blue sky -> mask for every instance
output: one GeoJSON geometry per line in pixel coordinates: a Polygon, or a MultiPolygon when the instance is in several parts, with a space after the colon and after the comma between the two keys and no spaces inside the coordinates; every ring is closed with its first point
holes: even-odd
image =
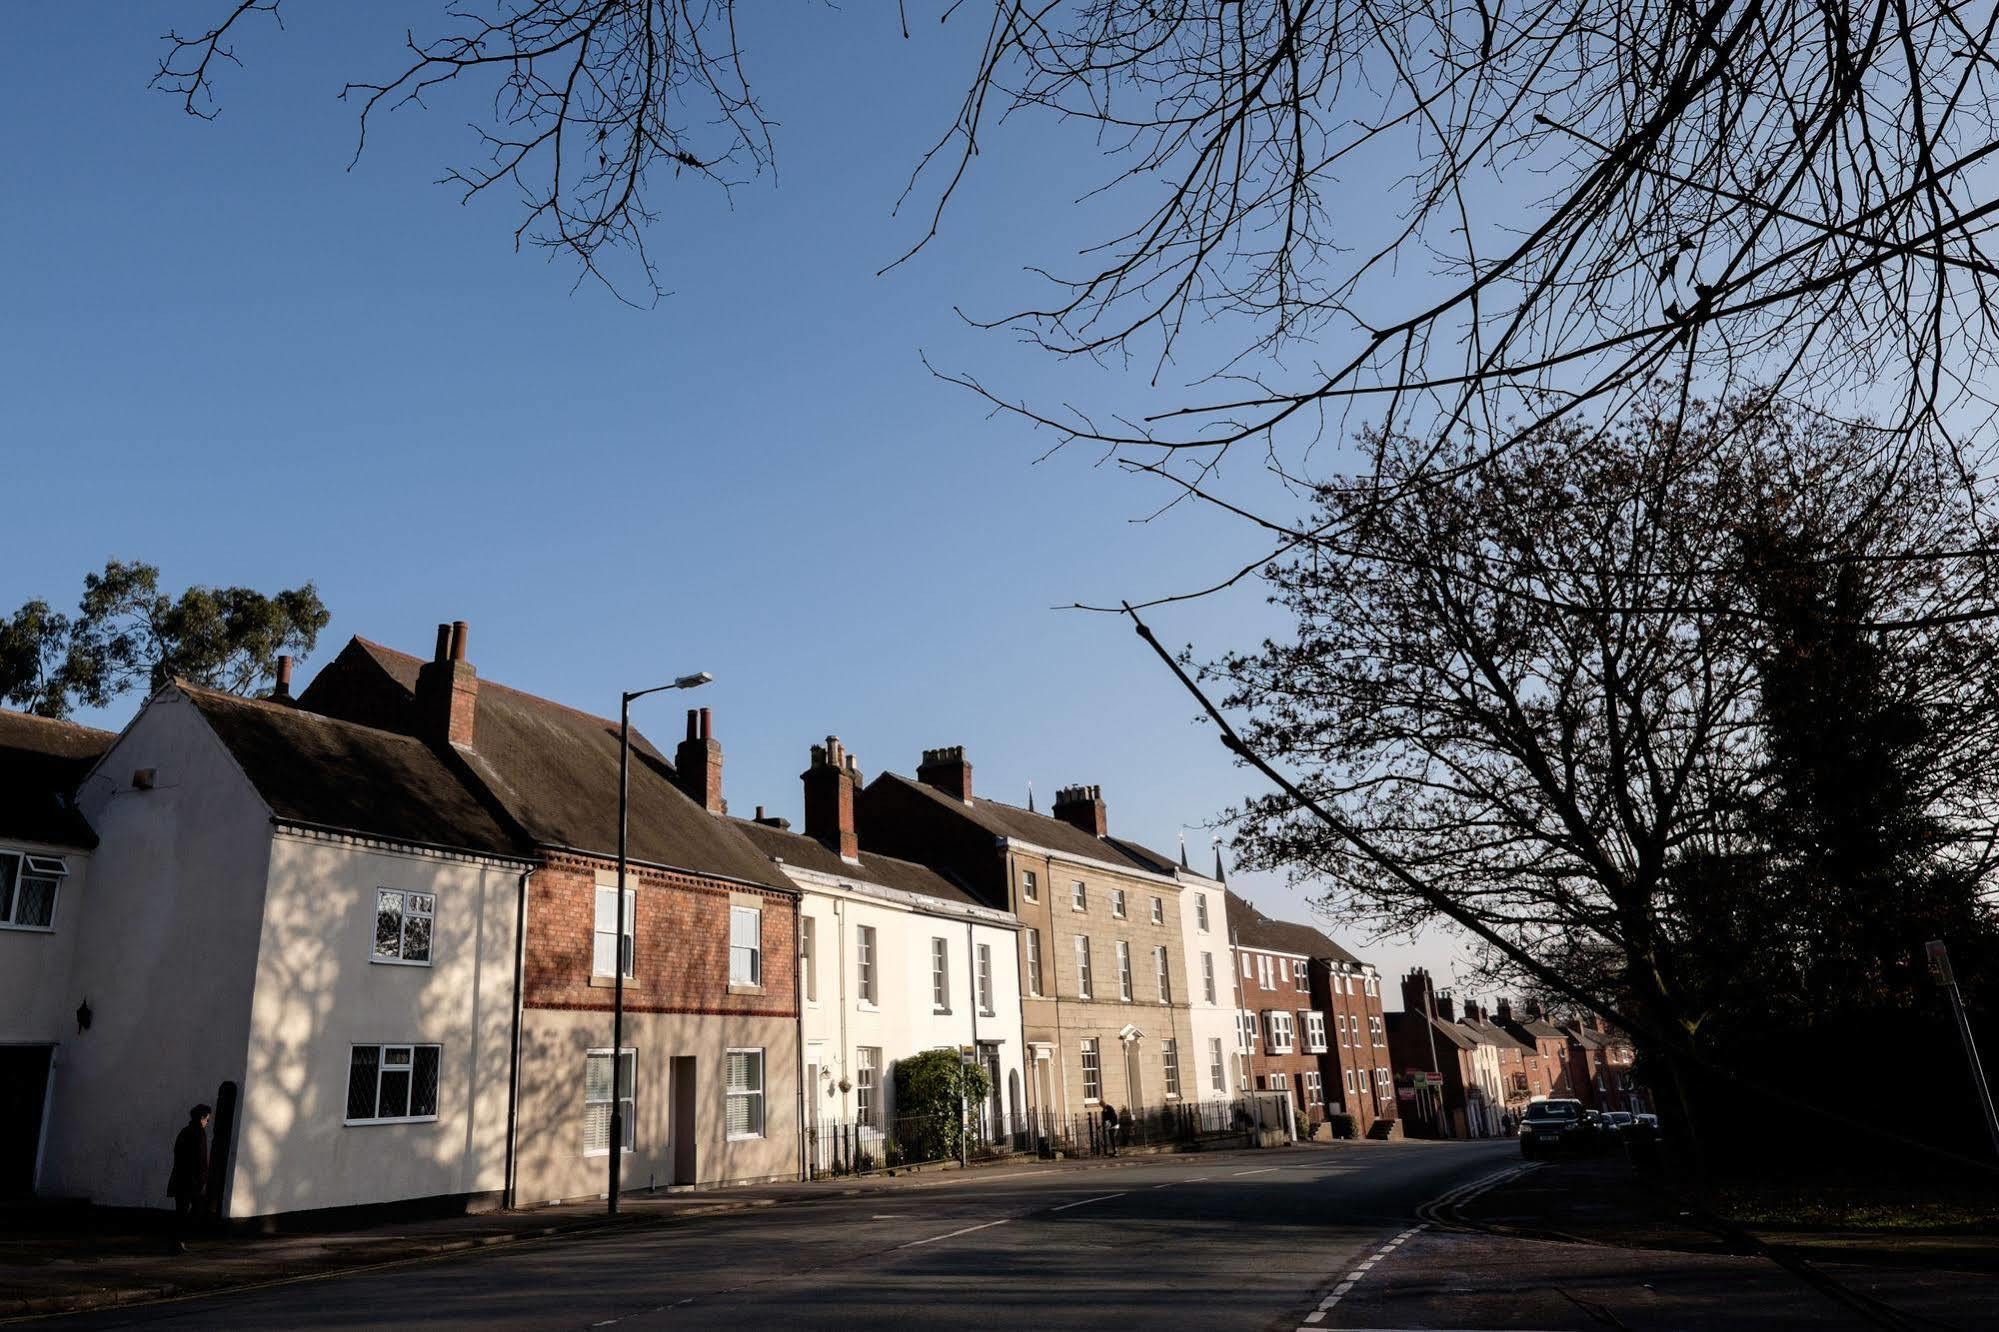
{"type": "MultiPolygon", "coordinates": [[[[536,253],[514,253],[510,198],[461,203],[434,179],[475,152],[468,101],[386,119],[351,172],[355,113],[334,98],[343,80],[389,70],[409,11],[395,5],[287,5],[284,32],[263,23],[247,31],[216,122],[198,122],[146,87],[167,24],[195,27],[223,7],[205,0],[143,6],[36,6],[19,13],[0,80],[3,164],[0,476],[9,499],[0,611],[38,595],[65,604],[106,557],[151,560],[171,583],[318,584],[335,617],[310,671],[354,633],[423,653],[438,620],[466,618],[482,674],[592,710],[614,712],[617,691],[705,668],[733,811],[761,804],[796,818],[808,744],[838,733],[868,772],[912,771],[924,746],[965,744],[980,792],[1016,802],[1076,781],[1103,785],[1113,830],[1170,851],[1182,827],[1205,864],[1208,820],[1253,788],[1135,636],[1114,618],[1053,607],[1181,590],[1258,553],[1239,526],[1187,510],[1139,523],[1164,497],[1082,449],[1062,450],[930,375],[919,355],[1033,398],[1063,397],[1087,375],[1096,401],[1143,402],[1144,380],[1053,364],[955,313],[998,314],[1034,293],[1021,268],[1071,253],[1091,222],[1069,203],[1102,169],[1075,140],[1030,124],[991,145],[928,251],[885,278],[875,272],[915,238],[918,218],[889,216],[911,166],[953,113],[975,33],[923,27],[904,43],[891,5],[799,6],[749,39],[755,80],[778,127],[779,171],[724,198],[698,185],[664,189],[651,239],[672,295],[655,310],[628,310],[536,253]]],[[[1166,639],[1215,652],[1277,628],[1255,591],[1159,613],[1166,639]]],[[[1387,971],[1417,960],[1446,975],[1461,967],[1460,949],[1437,935],[1365,948],[1387,971]]],[[[1270,878],[1240,881],[1266,910],[1302,915],[1303,896],[1270,878]]],[[[642,704],[641,725],[670,746],[679,700],[642,704]]],[[[131,698],[97,722],[122,724],[131,698]]]]}

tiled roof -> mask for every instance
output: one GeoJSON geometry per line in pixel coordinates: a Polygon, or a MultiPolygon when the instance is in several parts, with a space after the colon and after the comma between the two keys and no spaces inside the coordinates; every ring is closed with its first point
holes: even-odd
{"type": "Polygon", "coordinates": [[[474,782],[443,756],[415,738],[303,711],[286,705],[247,699],[183,683],[177,686],[205,718],[275,815],[288,820],[393,840],[517,857],[529,849],[522,835],[484,801],[474,782]]]}
{"type": "Polygon", "coordinates": [[[1426,1022],[1440,1039],[1457,1049],[1464,1050],[1474,1049],[1477,1043],[1468,1032],[1462,1029],[1459,1024],[1438,1018],[1430,1019],[1421,1014],[1402,1011],[1391,1011],[1384,1016],[1391,1029],[1406,1021],[1426,1022]]]}
{"type": "MultiPolygon", "coordinates": [[[[617,848],[619,735],[617,723],[483,678],[479,679],[474,744],[455,750],[497,804],[535,843],[612,856],[617,848]]],[[[634,860],[790,890],[791,885],[730,821],[710,814],[674,784],[672,766],[634,727],[630,776],[629,853],[634,860]]],[[[301,696],[299,706],[414,731],[414,693],[421,659],[356,637],[301,696]]]]}
{"type": "Polygon", "coordinates": [[[1529,1053],[1536,1053],[1534,1047],[1521,1041],[1498,1024],[1487,1021],[1466,1020],[1460,1024],[1478,1041],[1504,1049],[1514,1049],[1529,1053]]]}
{"type": "Polygon", "coordinates": [[[733,826],[768,857],[799,868],[928,897],[956,905],[988,906],[979,897],[937,871],[914,862],[863,851],[858,855],[858,864],[845,861],[836,852],[813,837],[749,820],[732,820],[733,826]]]}
{"type": "Polygon", "coordinates": [[[0,836],[83,849],[95,848],[97,838],[73,802],[78,785],[91,766],[117,738],[112,732],[0,709],[0,836]]]}
{"type": "Polygon", "coordinates": [[[991,834],[1057,851],[1172,878],[1178,864],[1136,843],[1113,837],[1097,838],[1067,822],[1019,807],[975,795],[969,805],[923,782],[886,771],[875,780],[892,780],[973,822],[991,834]]]}
{"type": "Polygon", "coordinates": [[[1358,964],[1359,960],[1319,930],[1311,926],[1278,920],[1265,914],[1234,892],[1229,890],[1226,894],[1228,921],[1239,945],[1308,957],[1358,964]]]}

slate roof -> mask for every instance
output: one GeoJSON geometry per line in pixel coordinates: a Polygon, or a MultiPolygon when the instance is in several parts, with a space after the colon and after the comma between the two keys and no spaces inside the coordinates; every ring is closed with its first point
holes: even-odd
{"type": "Polygon", "coordinates": [[[911,861],[861,851],[858,865],[843,860],[838,853],[812,837],[749,820],[733,820],[734,827],[766,856],[799,868],[937,899],[956,905],[970,905],[990,909],[988,904],[960,884],[930,868],[911,861]]]}
{"type": "MultiPolygon", "coordinates": [[[[479,679],[474,744],[454,751],[495,802],[536,844],[614,856],[617,848],[617,791],[619,744],[617,723],[483,678],[479,679]]],[[[713,816],[674,785],[672,764],[634,727],[630,788],[629,853],[634,860],[792,891],[793,887],[728,819],[713,816]]],[[[356,637],[299,698],[300,707],[384,722],[403,732],[415,731],[414,692],[422,659],[356,637]]]]}
{"type": "Polygon", "coordinates": [[[112,732],[0,709],[0,836],[88,850],[97,846],[96,836],[73,802],[79,784],[98,757],[117,739],[112,732]]]}
{"type": "Polygon", "coordinates": [[[1534,1046],[1523,1042],[1499,1025],[1489,1021],[1464,1020],[1461,1025],[1474,1036],[1475,1040],[1504,1049],[1514,1049],[1528,1054],[1538,1053],[1534,1046]]]}
{"type": "Polygon", "coordinates": [[[970,806],[923,782],[885,771],[875,780],[890,779],[973,822],[991,834],[1070,854],[1174,878],[1177,862],[1129,840],[1106,836],[1101,839],[1052,816],[975,795],[970,806]]]}
{"type": "Polygon", "coordinates": [[[1226,891],[1227,922],[1240,946],[1357,964],[1361,961],[1315,927],[1278,920],[1265,914],[1234,892],[1226,891]]]}
{"type": "Polygon", "coordinates": [[[1423,1014],[1404,1011],[1390,1011],[1384,1016],[1391,1029],[1404,1021],[1427,1022],[1440,1038],[1459,1050],[1473,1050],[1477,1043],[1468,1032],[1462,1030],[1458,1024],[1438,1018],[1428,1018],[1423,1014]]]}
{"type": "Polygon", "coordinates": [[[413,737],[179,682],[178,687],[211,726],[273,813],[281,819],[400,841],[515,857],[530,849],[524,836],[484,800],[474,783],[448,759],[413,737]]]}

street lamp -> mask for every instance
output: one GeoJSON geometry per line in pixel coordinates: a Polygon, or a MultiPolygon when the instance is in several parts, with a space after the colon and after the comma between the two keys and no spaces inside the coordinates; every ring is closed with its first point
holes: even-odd
{"type": "Polygon", "coordinates": [[[629,778],[630,735],[629,710],[632,701],[657,692],[695,688],[710,682],[714,678],[706,671],[680,677],[671,683],[621,694],[617,886],[617,926],[614,938],[614,1008],[611,1077],[610,1141],[607,1212],[614,1215],[619,1211],[623,1130],[622,1042],[626,926],[626,887],[628,856],[629,778]]]}

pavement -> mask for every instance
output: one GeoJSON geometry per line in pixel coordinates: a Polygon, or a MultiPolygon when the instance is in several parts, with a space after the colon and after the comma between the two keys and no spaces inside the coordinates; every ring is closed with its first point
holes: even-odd
{"type": "Polygon", "coordinates": [[[632,1206],[633,1220],[449,1255],[37,1320],[72,1328],[467,1328],[733,1328],[766,1324],[829,1328],[1033,1326],[1038,1329],[1184,1326],[1257,1331],[1295,1325],[1354,1263],[1409,1223],[1418,1204],[1514,1163],[1510,1144],[1353,1142],[941,1173],[855,1184],[787,1186],[780,1190],[685,1195],[632,1206]],[[686,1198],[742,1204],[724,1212],[685,1213],[686,1198]]]}
{"type": "Polygon", "coordinates": [[[1964,1236],[1918,1242],[1890,1234],[1823,1236],[1813,1245],[1776,1241],[1705,1217],[1613,1156],[1537,1166],[1420,1209],[1425,1221],[1376,1253],[1313,1311],[1321,1316],[1298,1326],[1325,1329],[1632,1330],[1703,1328],[1999,1328],[1999,1240],[1964,1236]]]}

